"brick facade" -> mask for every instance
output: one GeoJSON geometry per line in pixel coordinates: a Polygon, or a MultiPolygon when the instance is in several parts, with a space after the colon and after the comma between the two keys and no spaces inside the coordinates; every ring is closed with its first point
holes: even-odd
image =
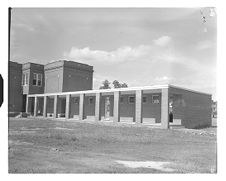
{"type": "Polygon", "coordinates": [[[21,84],[22,76],[22,65],[18,63],[14,62],[9,62],[9,74],[8,78],[9,92],[8,98],[9,96],[8,106],[9,112],[21,112],[22,110],[23,97],[22,96],[22,88],[21,84]]]}

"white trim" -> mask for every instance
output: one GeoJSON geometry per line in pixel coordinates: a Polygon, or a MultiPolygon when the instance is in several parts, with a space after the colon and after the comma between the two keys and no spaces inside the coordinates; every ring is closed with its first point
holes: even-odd
{"type": "Polygon", "coordinates": [[[173,88],[180,89],[192,92],[200,94],[204,94],[207,95],[212,96],[212,94],[202,92],[193,90],[191,89],[180,87],[172,85],[169,85],[169,88],[173,88]]]}
{"type": "Polygon", "coordinates": [[[136,87],[125,88],[109,89],[105,89],[89,90],[82,91],[66,92],[61,92],[51,93],[37,94],[27,95],[31,97],[38,96],[45,96],[43,95],[47,96],[60,95],[75,94],[79,95],[80,94],[87,94],[104,93],[109,93],[120,92],[118,91],[123,92],[129,91],[144,90],[151,90],[167,88],[170,86],[166,85],[158,85],[160,86],[154,85],[156,86],[152,86],[136,87]]]}
{"type": "Polygon", "coordinates": [[[26,86],[29,85],[29,72],[23,72],[22,75],[22,86],[26,86]],[[23,79],[23,75],[24,77],[24,82],[23,79]],[[27,76],[26,77],[26,75],[27,75],[27,76]]]}
{"type": "Polygon", "coordinates": [[[48,93],[40,94],[36,94],[28,95],[28,97],[43,96],[48,96],[61,95],[65,95],[69,94],[74,95],[87,94],[104,93],[113,93],[118,91],[119,92],[133,91],[140,90],[152,90],[161,89],[170,88],[170,87],[193,92],[202,94],[211,95],[211,94],[204,93],[188,89],[180,87],[170,85],[166,84],[164,85],[156,85],[150,86],[136,87],[124,88],[110,89],[106,89],[88,90],[83,91],[65,92],[48,93]]]}

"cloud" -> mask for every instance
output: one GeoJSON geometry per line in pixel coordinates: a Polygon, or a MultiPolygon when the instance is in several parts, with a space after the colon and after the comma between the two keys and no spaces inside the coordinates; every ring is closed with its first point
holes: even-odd
{"type": "Polygon", "coordinates": [[[122,47],[121,47],[113,51],[93,50],[92,50],[88,47],[87,47],[80,49],[76,47],[72,47],[70,51],[68,52],[64,52],[64,56],[66,57],[78,59],[92,60],[100,62],[120,62],[137,60],[140,58],[148,56],[149,52],[151,51],[152,47],[147,45],[139,45],[141,46],[133,47],[128,46],[122,47]]]}
{"type": "Polygon", "coordinates": [[[156,82],[161,83],[171,83],[169,82],[173,79],[167,76],[163,76],[161,77],[157,77],[153,80],[156,82]]]}
{"type": "Polygon", "coordinates": [[[90,61],[97,62],[102,62],[115,63],[129,61],[149,60],[154,61],[154,60],[159,58],[159,55],[164,55],[165,57],[163,58],[172,57],[172,47],[170,46],[165,47],[167,46],[165,45],[169,45],[172,40],[172,38],[168,36],[163,36],[155,40],[150,44],[146,45],[141,45],[133,47],[129,46],[124,46],[112,51],[97,50],[93,50],[89,47],[80,48],[74,47],[71,48],[69,52],[64,52],[63,55],[65,58],[74,59],[81,61],[90,62],[90,61]]]}
{"type": "Polygon", "coordinates": [[[15,28],[20,28],[26,31],[33,32],[36,30],[30,25],[23,23],[18,23],[20,22],[16,23],[12,23],[11,27],[12,25],[12,29],[15,28]]]}
{"type": "Polygon", "coordinates": [[[172,38],[168,36],[163,36],[159,38],[155,40],[154,39],[154,43],[159,46],[164,46],[162,47],[169,45],[170,41],[171,43],[172,38]]]}
{"type": "Polygon", "coordinates": [[[206,41],[202,41],[197,44],[196,47],[197,50],[203,50],[211,48],[213,45],[213,43],[211,41],[207,40],[206,41]]]}

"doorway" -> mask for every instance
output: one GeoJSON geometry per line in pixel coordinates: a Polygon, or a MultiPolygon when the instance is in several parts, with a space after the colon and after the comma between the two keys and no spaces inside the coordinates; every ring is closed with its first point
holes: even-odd
{"type": "Polygon", "coordinates": [[[173,113],[171,111],[169,114],[169,123],[173,123],[173,113]]]}
{"type": "Polygon", "coordinates": [[[22,112],[26,112],[26,107],[27,95],[25,93],[22,98],[22,112]]]}

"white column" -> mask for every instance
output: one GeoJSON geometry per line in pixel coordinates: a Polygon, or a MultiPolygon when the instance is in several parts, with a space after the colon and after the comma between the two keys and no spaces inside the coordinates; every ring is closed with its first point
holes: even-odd
{"type": "Polygon", "coordinates": [[[38,99],[37,101],[37,96],[35,96],[34,107],[34,115],[36,118],[37,114],[37,103],[38,99]]]}
{"type": "Polygon", "coordinates": [[[117,91],[115,92],[114,93],[114,106],[113,111],[114,109],[114,114],[113,117],[114,115],[113,121],[116,122],[120,122],[120,93],[121,92],[117,91]]]}
{"type": "Polygon", "coordinates": [[[84,115],[84,104],[85,94],[80,94],[79,107],[79,120],[84,120],[85,116],[84,115]]]}
{"type": "Polygon", "coordinates": [[[142,90],[138,90],[136,91],[136,95],[135,110],[135,119],[136,123],[142,123],[142,119],[143,107],[142,98],[143,92],[142,90]]]}
{"type": "Polygon", "coordinates": [[[95,121],[100,121],[101,119],[100,107],[101,99],[101,93],[96,93],[95,108],[95,121]]]}
{"type": "Polygon", "coordinates": [[[26,103],[26,112],[28,115],[29,109],[29,98],[27,94],[26,103]]]}
{"type": "Polygon", "coordinates": [[[68,119],[70,118],[70,99],[71,95],[67,94],[69,95],[66,95],[66,103],[65,114],[65,118],[68,119]]]}
{"type": "Polygon", "coordinates": [[[47,96],[44,96],[43,109],[43,117],[46,117],[46,115],[47,109],[46,111],[47,105],[47,96]]]}
{"type": "Polygon", "coordinates": [[[168,129],[169,127],[169,97],[168,88],[164,88],[163,90],[162,88],[161,104],[161,127],[165,129],[168,129]]]}
{"type": "Polygon", "coordinates": [[[57,118],[57,108],[58,96],[56,94],[54,97],[54,111],[53,109],[54,113],[53,117],[56,118],[57,118]]]}

